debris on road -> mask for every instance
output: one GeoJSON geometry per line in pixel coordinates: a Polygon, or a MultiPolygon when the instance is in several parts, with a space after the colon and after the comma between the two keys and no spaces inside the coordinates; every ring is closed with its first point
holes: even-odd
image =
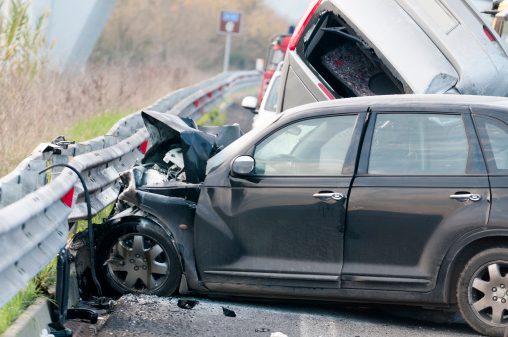
{"type": "Polygon", "coordinates": [[[184,300],[180,299],[177,303],[177,306],[183,309],[185,309],[189,310],[194,308],[199,302],[200,301],[192,300],[184,300]]]}
{"type": "Polygon", "coordinates": [[[223,314],[227,317],[236,317],[236,315],[235,311],[232,310],[225,307],[222,307],[223,311],[223,314]]]}
{"type": "Polygon", "coordinates": [[[269,336],[272,337],[288,337],[288,336],[280,332],[276,332],[274,333],[273,333],[269,336]]]}

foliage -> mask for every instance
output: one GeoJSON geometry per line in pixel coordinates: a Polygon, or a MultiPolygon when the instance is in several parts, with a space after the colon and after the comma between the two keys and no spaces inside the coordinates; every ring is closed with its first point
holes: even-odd
{"type": "Polygon", "coordinates": [[[51,263],[42,270],[35,278],[31,280],[25,288],[16,295],[6,304],[0,308],[0,334],[6,331],[9,326],[19,317],[28,306],[35,302],[36,299],[42,295],[48,295],[50,288],[55,284],[56,276],[56,258],[51,263]]]}
{"type": "Polygon", "coordinates": [[[112,126],[122,118],[133,112],[135,110],[128,110],[124,112],[105,112],[99,115],[94,116],[83,119],[71,127],[69,131],[66,134],[66,138],[77,142],[89,140],[98,136],[104,135],[110,130],[112,126]]]}
{"type": "Polygon", "coordinates": [[[46,41],[43,34],[43,27],[46,16],[40,16],[33,22],[30,21],[29,12],[30,1],[24,0],[11,0],[4,4],[4,0],[0,0],[0,70],[3,77],[22,74],[32,77],[41,69],[45,60],[44,53],[46,46],[46,41]]]}
{"type": "Polygon", "coordinates": [[[220,107],[216,107],[210,111],[199,118],[196,122],[197,125],[202,126],[208,125],[213,126],[219,126],[223,125],[226,121],[226,116],[223,112],[222,114],[220,107]]]}
{"type": "Polygon", "coordinates": [[[115,62],[125,59],[132,64],[143,63],[174,62],[183,59],[202,70],[220,71],[222,67],[225,42],[225,36],[217,33],[220,10],[236,10],[242,12],[243,21],[241,34],[233,37],[232,46],[231,65],[233,69],[254,69],[255,59],[264,57],[272,36],[287,31],[288,22],[278,16],[261,0],[154,0],[148,1],[124,0],[118,3],[92,55],[92,59],[94,63],[115,62]]]}

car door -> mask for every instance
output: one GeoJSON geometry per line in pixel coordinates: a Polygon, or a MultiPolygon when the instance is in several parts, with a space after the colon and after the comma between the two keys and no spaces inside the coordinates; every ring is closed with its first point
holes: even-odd
{"type": "Polygon", "coordinates": [[[230,186],[224,187],[207,186],[206,180],[201,193],[195,220],[196,242],[196,259],[201,278],[207,286],[216,290],[212,285],[226,283],[332,288],[339,288],[339,274],[341,269],[346,205],[361,131],[365,114],[353,114],[319,116],[292,122],[271,133],[254,144],[251,152],[256,164],[254,174],[243,176],[229,175],[230,186]]]}
{"type": "Polygon", "coordinates": [[[486,225],[488,220],[490,194],[488,177],[470,113],[414,112],[379,112],[372,115],[363,146],[357,175],[353,184],[349,201],[342,280],[344,288],[356,288],[427,291],[434,287],[439,268],[448,249],[460,236],[486,225]]]}
{"type": "Polygon", "coordinates": [[[479,134],[489,173],[492,197],[491,204],[492,204],[489,221],[489,229],[506,229],[506,211],[508,204],[508,122],[505,111],[492,111],[492,109],[480,109],[476,108],[474,111],[474,121],[479,134]]]}

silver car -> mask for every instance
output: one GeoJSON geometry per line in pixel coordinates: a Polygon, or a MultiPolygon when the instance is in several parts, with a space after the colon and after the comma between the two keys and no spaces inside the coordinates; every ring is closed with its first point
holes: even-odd
{"type": "Polygon", "coordinates": [[[283,111],[293,107],[312,102],[339,98],[391,94],[419,94],[438,93],[508,96],[508,54],[507,46],[482,18],[473,4],[465,0],[317,0],[312,3],[292,37],[282,73],[278,110],[283,111]]]}

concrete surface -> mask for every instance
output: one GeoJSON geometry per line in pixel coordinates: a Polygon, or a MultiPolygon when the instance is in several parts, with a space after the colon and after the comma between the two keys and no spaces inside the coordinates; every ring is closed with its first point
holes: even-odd
{"type": "Polygon", "coordinates": [[[25,311],[5,332],[1,337],[29,337],[40,336],[42,329],[47,329],[47,325],[51,320],[49,312],[49,305],[47,300],[40,298],[25,311]]]}
{"type": "Polygon", "coordinates": [[[407,313],[402,317],[386,313],[390,311],[399,312],[398,308],[383,310],[372,306],[368,307],[355,305],[324,305],[269,303],[236,302],[203,298],[183,298],[187,300],[195,300],[199,302],[191,309],[182,309],[177,305],[179,298],[162,298],[144,295],[139,297],[127,295],[119,300],[116,307],[98,336],[104,337],[115,336],[166,336],[181,337],[200,336],[241,337],[245,336],[266,337],[281,333],[289,337],[323,337],[410,336],[415,337],[424,336],[428,337],[477,336],[465,323],[438,323],[420,320],[419,316],[427,314],[422,311],[413,311],[415,318],[407,318],[407,313]],[[226,317],[223,312],[223,307],[235,312],[236,317],[226,317]]]}

